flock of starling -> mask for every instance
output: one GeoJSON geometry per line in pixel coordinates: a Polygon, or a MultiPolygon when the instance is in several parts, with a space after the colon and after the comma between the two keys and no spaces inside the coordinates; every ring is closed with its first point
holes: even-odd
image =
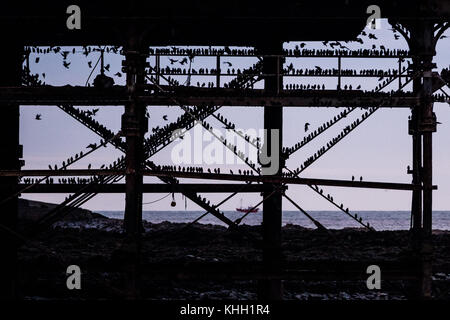
{"type": "MultiPolygon", "coordinates": [[[[337,41],[322,43],[332,49],[307,49],[305,42],[292,49],[284,50],[283,54],[288,57],[309,56],[340,56],[357,57],[361,56],[382,57],[409,57],[410,53],[406,50],[391,50],[380,46],[379,48],[351,50],[343,44],[337,41]]],[[[253,49],[232,49],[228,47],[221,49],[210,48],[188,49],[173,47],[169,49],[150,49],[150,54],[180,56],[187,55],[189,59],[185,57],[178,59],[169,59],[171,65],[178,63],[182,66],[188,63],[194,56],[211,55],[218,55],[253,56],[259,53],[253,49]]],[[[154,128],[153,134],[146,142],[147,150],[156,150],[157,146],[169,144],[171,140],[167,138],[167,133],[182,128],[188,129],[193,126],[192,118],[186,114],[178,117],[177,121],[166,125],[161,128],[154,128]]],[[[239,88],[252,77],[261,73],[262,65],[259,61],[253,67],[243,71],[232,68],[233,64],[227,60],[222,63],[228,66],[227,74],[239,76],[229,84],[224,85],[224,87],[239,88]]],[[[348,126],[335,138],[328,143],[327,147],[323,147],[310,158],[305,161],[303,165],[292,174],[284,173],[283,176],[289,176],[296,175],[304,169],[346,135],[360,123],[360,118],[348,126]]],[[[310,133],[304,140],[293,147],[284,149],[284,152],[290,153],[301,147],[341,118],[346,116],[353,108],[348,108],[332,120],[324,124],[315,131],[310,133]]],[[[217,74],[217,70],[202,68],[198,70],[193,69],[175,68],[161,68],[161,74],[184,75],[188,74],[195,75],[217,74]]],[[[319,67],[308,70],[295,70],[292,65],[284,70],[285,74],[318,76],[323,75],[336,75],[336,69],[323,69],[319,67]]],[[[396,77],[398,70],[359,70],[359,75],[383,77],[396,77]]],[[[71,63],[66,60],[70,51],[63,51],[58,47],[52,47],[45,50],[32,48],[33,52],[42,53],[59,52],[63,58],[63,66],[68,69],[71,63]]],[[[90,126],[96,127],[99,131],[113,133],[91,118],[97,114],[98,108],[91,111],[78,111],[86,118],[91,119],[90,126]]],[[[173,166],[156,166],[160,171],[203,172],[203,168],[189,167],[185,168],[173,166]]],[[[59,179],[58,183],[76,183],[80,184],[98,182],[98,177],[88,179],[80,178],[59,179]]],[[[323,85],[292,85],[286,85],[286,89],[314,90],[325,89],[323,85]]],[[[221,141],[240,156],[244,155],[222,137],[221,141]]],[[[83,155],[82,151],[75,159],[71,158],[64,162],[62,168],[64,168],[83,155]]],[[[201,108],[191,108],[192,113],[201,118],[203,114],[201,108]]],[[[357,75],[356,70],[341,70],[341,75],[357,75]]],[[[214,86],[214,82],[202,83],[197,82],[197,86],[210,88],[214,86]]],[[[232,124],[225,119],[219,114],[220,120],[230,128],[234,129],[232,124]]],[[[99,51],[88,47],[83,47],[83,52],[87,57],[91,51],[99,51]]],[[[253,170],[239,170],[238,173],[244,175],[253,175],[253,170]]],[[[107,48],[107,52],[119,53],[119,47],[107,48]]],[[[363,114],[363,120],[377,109],[370,108],[368,112],[363,114]]],[[[178,81],[169,77],[169,85],[179,85],[178,81]]],[[[210,173],[220,173],[220,168],[206,170],[210,173]]],[[[114,168],[119,164],[120,160],[109,165],[109,168],[114,168]]],[[[205,129],[211,129],[207,122],[202,122],[205,129]]],[[[305,133],[309,130],[310,123],[305,123],[305,133]]],[[[95,149],[98,145],[90,144],[86,148],[95,149]]],[[[369,34],[367,38],[377,40],[375,35],[369,34]]],[[[45,183],[53,183],[53,178],[48,178],[45,183]]],[[[344,90],[353,90],[351,86],[344,86],[344,90]]],[[[34,183],[34,179],[25,179],[25,182],[34,183]]],[[[35,120],[42,120],[41,115],[37,114],[35,120]]],[[[333,201],[333,197],[327,195],[328,200],[333,201]]],[[[209,204],[207,200],[197,196],[201,200],[209,204]]],[[[39,57],[36,57],[35,63],[39,63],[39,57]]],[[[363,43],[362,39],[358,38],[357,42],[363,43]]],[[[92,60],[87,63],[92,68],[92,60]]],[[[104,68],[109,72],[109,64],[104,68]]],[[[166,114],[162,119],[168,121],[166,114]]],[[[119,71],[115,76],[121,77],[119,71]]],[[[395,34],[395,40],[400,38],[395,34]]],[[[246,135],[246,141],[251,140],[246,135]]],[[[74,48],[71,53],[76,53],[74,48]]],[[[59,169],[55,165],[55,170],[59,169]]],[[[229,174],[233,174],[232,169],[229,174]]],[[[348,213],[348,208],[344,210],[348,213]]],[[[362,35],[366,36],[363,31],[362,35]]],[[[359,85],[356,89],[360,89],[359,85]]]]}

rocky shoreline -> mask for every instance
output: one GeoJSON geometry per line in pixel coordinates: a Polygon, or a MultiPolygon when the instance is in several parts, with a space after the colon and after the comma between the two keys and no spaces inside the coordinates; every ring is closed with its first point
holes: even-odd
{"type": "MultiPolygon", "coordinates": [[[[123,243],[122,221],[84,212],[80,212],[55,224],[51,230],[40,235],[31,243],[21,247],[19,251],[19,274],[21,295],[26,299],[120,299],[125,297],[125,273],[118,254],[123,243]],[[83,274],[83,289],[76,292],[67,290],[65,269],[71,264],[79,265],[83,274]]],[[[261,249],[256,247],[251,239],[260,235],[260,226],[242,226],[242,232],[233,232],[221,226],[196,224],[189,227],[185,224],[165,222],[157,224],[145,222],[142,246],[142,274],[141,297],[145,299],[228,299],[249,300],[256,299],[257,280],[192,280],[179,278],[155,279],[146,275],[156,265],[177,266],[181,269],[201,263],[233,265],[237,267],[262,263],[261,249]]],[[[358,229],[331,230],[324,232],[287,224],[282,230],[283,244],[283,262],[290,263],[329,265],[367,261],[395,262],[399,259],[407,259],[411,253],[409,246],[409,235],[407,231],[389,231],[369,232],[358,229]]],[[[285,298],[298,300],[372,300],[407,299],[408,283],[401,281],[385,281],[381,290],[368,290],[364,280],[317,281],[285,280],[284,285],[285,298]]],[[[433,235],[434,253],[434,293],[436,298],[450,300],[450,259],[450,232],[436,230],[433,235]]]]}

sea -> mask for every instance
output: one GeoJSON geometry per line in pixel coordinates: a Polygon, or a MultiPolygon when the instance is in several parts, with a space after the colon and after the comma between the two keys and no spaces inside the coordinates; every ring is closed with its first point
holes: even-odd
{"type": "MultiPolygon", "coordinates": [[[[372,227],[379,231],[386,230],[408,230],[410,227],[411,215],[410,211],[359,211],[355,214],[362,218],[363,222],[369,222],[372,227]]],[[[204,211],[143,211],[143,219],[152,223],[170,222],[177,223],[187,223],[191,222],[204,214],[204,211]]],[[[343,212],[339,211],[308,211],[309,214],[327,228],[332,229],[342,229],[347,228],[362,227],[360,224],[343,212]]],[[[314,224],[304,215],[298,211],[284,211],[282,221],[283,225],[291,224],[298,225],[309,228],[315,228],[314,224]]],[[[450,211],[433,211],[433,230],[450,230],[450,211]]],[[[254,225],[260,225],[262,221],[262,211],[255,213],[250,213],[242,220],[241,224],[254,225]]],[[[222,225],[226,225],[210,213],[197,222],[207,224],[222,225]]],[[[96,211],[110,218],[123,219],[124,211],[96,211]]],[[[225,216],[234,221],[244,214],[234,211],[224,211],[225,216]]]]}

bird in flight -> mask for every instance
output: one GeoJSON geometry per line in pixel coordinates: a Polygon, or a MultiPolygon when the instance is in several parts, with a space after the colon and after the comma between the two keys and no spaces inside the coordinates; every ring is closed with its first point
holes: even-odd
{"type": "Polygon", "coordinates": [[[395,34],[394,35],[395,40],[397,40],[401,37],[399,35],[395,34]]]}
{"type": "Polygon", "coordinates": [[[224,61],[223,64],[227,64],[229,68],[230,67],[233,66],[231,65],[233,64],[227,61],[224,61]]]}
{"type": "Polygon", "coordinates": [[[171,65],[178,61],[178,60],[173,59],[169,58],[171,65]]]}
{"type": "Polygon", "coordinates": [[[92,68],[92,61],[88,61],[88,67],[91,68],[92,68]]]}
{"type": "Polygon", "coordinates": [[[166,122],[168,119],[167,115],[163,115],[163,118],[166,122]]]}
{"type": "Polygon", "coordinates": [[[35,62],[35,63],[39,63],[40,58],[38,57],[36,57],[35,62]]]}
{"type": "Polygon", "coordinates": [[[63,62],[63,66],[67,69],[69,69],[69,65],[72,63],[64,61],[63,62]]]}
{"type": "Polygon", "coordinates": [[[35,119],[36,120],[42,120],[42,117],[41,119],[42,115],[40,114],[36,114],[35,119]]]}
{"type": "Polygon", "coordinates": [[[68,58],[67,57],[69,53],[69,51],[64,51],[60,53],[62,54],[60,55],[62,55],[64,60],[68,58]]]}
{"type": "Polygon", "coordinates": [[[92,114],[94,117],[99,110],[99,108],[95,109],[92,110],[92,114]]]}
{"type": "Polygon", "coordinates": [[[107,71],[109,71],[110,65],[111,64],[108,64],[103,68],[107,71]]]}
{"type": "Polygon", "coordinates": [[[374,34],[370,33],[369,33],[368,37],[370,38],[368,39],[376,39],[374,40],[378,39],[374,34]]]}
{"type": "Polygon", "coordinates": [[[306,122],[308,123],[305,123],[304,128],[306,133],[308,131],[310,124],[311,123],[306,122]]]}
{"type": "Polygon", "coordinates": [[[113,75],[120,77],[123,75],[119,72],[118,71],[117,73],[113,75]]]}
{"type": "Polygon", "coordinates": [[[181,65],[183,65],[188,62],[188,60],[185,56],[180,62],[181,65]]]}

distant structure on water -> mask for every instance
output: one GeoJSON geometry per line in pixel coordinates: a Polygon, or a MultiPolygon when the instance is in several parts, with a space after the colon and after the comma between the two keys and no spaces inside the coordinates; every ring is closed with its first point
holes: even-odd
{"type": "Polygon", "coordinates": [[[249,213],[257,213],[259,210],[259,208],[253,208],[249,206],[250,207],[244,208],[242,204],[242,200],[241,198],[241,203],[239,208],[236,208],[236,211],[240,212],[249,213]]]}

